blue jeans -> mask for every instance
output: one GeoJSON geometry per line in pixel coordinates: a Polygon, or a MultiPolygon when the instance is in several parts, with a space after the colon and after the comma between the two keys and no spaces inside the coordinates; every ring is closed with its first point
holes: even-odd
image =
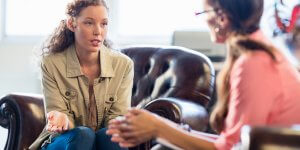
{"type": "Polygon", "coordinates": [[[121,148],[118,144],[111,141],[111,136],[107,135],[105,133],[107,129],[103,128],[99,130],[95,133],[92,129],[83,126],[79,126],[71,130],[61,134],[61,135],[54,138],[53,138],[51,143],[46,145],[41,149],[44,150],[127,150],[127,148],[121,148]]]}

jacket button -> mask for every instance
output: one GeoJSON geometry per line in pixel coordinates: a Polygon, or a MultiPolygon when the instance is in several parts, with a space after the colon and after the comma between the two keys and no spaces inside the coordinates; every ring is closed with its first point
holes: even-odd
{"type": "Polygon", "coordinates": [[[66,96],[70,96],[70,92],[68,91],[66,91],[65,94],[66,96]]]}
{"type": "Polygon", "coordinates": [[[109,101],[114,101],[114,99],[115,98],[111,97],[110,96],[109,101]]]}

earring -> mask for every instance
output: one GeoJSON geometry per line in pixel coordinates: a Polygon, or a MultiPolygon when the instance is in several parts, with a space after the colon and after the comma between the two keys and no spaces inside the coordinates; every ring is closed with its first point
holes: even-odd
{"type": "Polygon", "coordinates": [[[218,22],[217,24],[216,22],[214,30],[216,34],[217,33],[221,32],[222,28],[220,24],[218,22]]]}
{"type": "Polygon", "coordinates": [[[217,33],[221,30],[220,29],[219,27],[215,27],[214,29],[215,33],[217,33]]]}

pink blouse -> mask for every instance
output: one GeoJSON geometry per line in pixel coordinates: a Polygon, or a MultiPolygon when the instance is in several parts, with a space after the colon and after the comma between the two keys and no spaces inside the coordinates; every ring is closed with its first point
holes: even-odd
{"type": "MultiPolygon", "coordinates": [[[[230,97],[229,101],[228,114],[225,120],[225,128],[215,143],[216,148],[222,150],[227,150],[240,141],[240,130],[243,125],[257,126],[258,125],[287,126],[294,124],[300,123],[300,119],[299,115],[300,111],[300,77],[297,71],[280,52],[276,52],[276,61],[273,61],[271,57],[265,52],[261,51],[256,51],[249,54],[244,54],[240,56],[233,66],[230,78],[231,87],[230,88],[230,97]]],[[[251,36],[252,39],[262,41],[267,41],[262,34],[260,30],[251,36]]]]}

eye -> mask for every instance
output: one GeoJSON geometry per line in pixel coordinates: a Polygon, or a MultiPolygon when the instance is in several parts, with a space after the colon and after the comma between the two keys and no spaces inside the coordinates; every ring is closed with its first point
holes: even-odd
{"type": "Polygon", "coordinates": [[[108,24],[109,23],[105,22],[101,24],[104,26],[107,26],[108,24]]]}
{"type": "Polygon", "coordinates": [[[101,24],[102,27],[105,27],[109,24],[106,22],[102,23],[101,24]]]}
{"type": "Polygon", "coordinates": [[[90,21],[85,21],[84,24],[88,25],[92,25],[93,23],[90,21]]]}

